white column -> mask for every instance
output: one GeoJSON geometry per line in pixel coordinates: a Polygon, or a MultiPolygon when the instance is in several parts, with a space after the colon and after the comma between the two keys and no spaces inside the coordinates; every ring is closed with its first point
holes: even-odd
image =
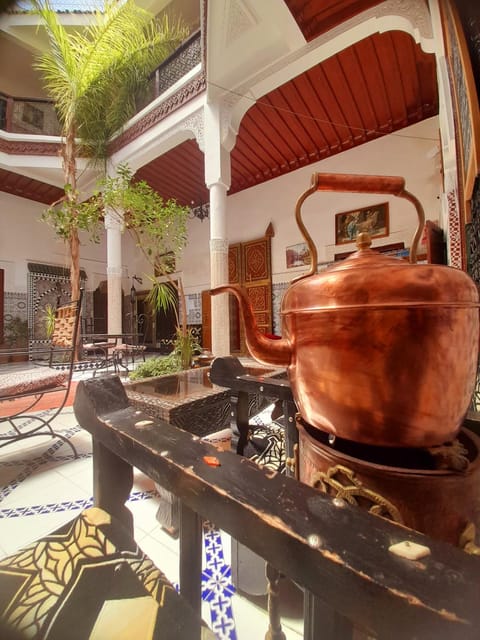
{"type": "MultiPolygon", "coordinates": [[[[210,256],[211,288],[228,283],[228,241],[226,237],[226,194],[227,188],[221,182],[210,185],[210,256]]],[[[230,354],[230,343],[229,302],[227,294],[211,297],[212,352],[216,356],[225,356],[230,354]]]]}
{"type": "MultiPolygon", "coordinates": [[[[221,107],[217,104],[206,104],[205,109],[205,168],[206,184],[210,191],[210,242],[211,288],[228,283],[228,250],[227,227],[227,191],[230,185],[230,153],[222,144],[222,132],[221,107]]],[[[225,356],[230,354],[230,332],[228,295],[224,294],[220,296],[212,296],[211,301],[212,351],[215,356],[225,356]]]]}
{"type": "Polygon", "coordinates": [[[105,226],[107,233],[107,324],[107,332],[113,334],[122,333],[122,242],[123,218],[116,213],[107,211],[105,218],[105,226]]]}

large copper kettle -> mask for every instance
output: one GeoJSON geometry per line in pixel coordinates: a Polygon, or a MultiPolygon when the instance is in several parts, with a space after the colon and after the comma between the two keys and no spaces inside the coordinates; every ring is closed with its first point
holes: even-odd
{"type": "Polygon", "coordinates": [[[402,177],[329,174],[314,174],[311,187],[299,198],[296,207],[296,221],[309,248],[311,259],[311,270],[293,282],[285,294],[282,303],[282,340],[272,340],[259,332],[246,291],[229,284],[212,290],[212,294],[232,292],[239,302],[245,325],[247,347],[254,358],[263,363],[286,367],[299,412],[310,425],[343,438],[376,445],[389,446],[424,447],[451,441],[457,433],[468,408],[475,384],[479,341],[478,291],[475,284],[464,271],[441,265],[415,264],[418,244],[424,225],[424,213],[420,203],[406,188],[402,177]],[[358,251],[343,261],[317,274],[317,250],[301,218],[301,206],[308,196],[321,190],[381,193],[406,198],[416,207],[419,221],[411,246],[410,263],[370,250],[370,238],[361,233],[357,241],[358,251]]]}

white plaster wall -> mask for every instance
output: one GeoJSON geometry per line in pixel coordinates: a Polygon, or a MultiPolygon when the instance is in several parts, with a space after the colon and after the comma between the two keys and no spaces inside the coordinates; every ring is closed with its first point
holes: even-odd
{"type": "MultiPolygon", "coordinates": [[[[424,208],[427,219],[440,220],[441,186],[440,159],[435,154],[439,144],[438,117],[433,117],[423,122],[369,143],[228,197],[228,238],[230,243],[247,241],[263,235],[269,223],[273,223],[275,236],[272,240],[272,262],[273,282],[289,281],[304,269],[300,268],[286,269],[285,247],[304,241],[295,222],[294,210],[297,199],[310,185],[312,172],[360,173],[403,176],[406,181],[406,188],[418,197],[424,208]]],[[[409,248],[416,226],[416,213],[413,205],[402,199],[380,195],[328,193],[313,194],[304,204],[302,210],[305,223],[317,245],[319,262],[333,260],[334,254],[356,249],[354,244],[335,245],[335,214],[386,201],[390,202],[390,233],[388,237],[375,239],[373,246],[402,242],[409,248]]],[[[208,232],[205,221],[192,220],[190,225],[189,241],[182,260],[184,279],[187,292],[199,291],[209,287],[208,232]]]]}
{"type": "MultiPolygon", "coordinates": [[[[38,262],[68,268],[70,266],[68,249],[64,242],[56,238],[53,229],[41,220],[41,215],[45,205],[0,192],[0,268],[5,269],[5,291],[27,292],[28,262],[38,262]]],[[[81,232],[80,264],[87,274],[87,290],[95,290],[100,282],[107,279],[105,231],[99,244],[92,243],[87,234],[81,232]]],[[[143,257],[129,237],[125,236],[123,243],[122,270],[124,278],[122,284],[126,293],[130,290],[132,275],[148,271],[144,263],[143,257]]]]}
{"type": "MultiPolygon", "coordinates": [[[[294,209],[297,198],[310,184],[311,174],[316,171],[400,175],[406,179],[406,186],[423,204],[428,219],[439,220],[441,179],[438,157],[431,157],[438,143],[438,121],[435,117],[391,135],[234,195],[228,197],[228,238],[231,243],[251,240],[264,234],[269,223],[273,222],[275,235],[272,241],[272,266],[274,283],[289,281],[304,269],[285,269],[285,247],[303,241],[294,219],[294,209]]],[[[44,205],[0,192],[0,267],[5,269],[5,291],[27,291],[27,262],[33,261],[69,267],[68,254],[63,242],[56,239],[52,229],[39,220],[44,205]]],[[[374,246],[402,241],[408,247],[416,225],[415,210],[411,204],[398,198],[361,194],[338,194],[322,193],[311,196],[304,205],[304,220],[317,245],[320,262],[333,259],[334,253],[354,249],[354,244],[334,245],[334,217],[336,213],[388,200],[390,204],[390,236],[375,240],[374,246]]],[[[178,265],[187,294],[197,293],[210,287],[209,220],[190,219],[188,223],[188,244],[178,265]]],[[[106,250],[104,241],[99,245],[92,244],[83,234],[80,261],[87,274],[87,290],[94,290],[102,280],[106,280],[106,250]]],[[[123,241],[123,290],[128,293],[133,275],[145,277],[152,272],[141,254],[126,234],[123,241]]],[[[136,289],[148,289],[148,281],[144,280],[144,285],[136,289]]]]}
{"type": "Polygon", "coordinates": [[[187,245],[185,249],[179,264],[184,281],[185,293],[197,293],[203,290],[210,288],[210,255],[209,251],[210,233],[210,226],[209,219],[200,220],[195,218],[188,221],[187,231],[188,235],[187,245]]]}

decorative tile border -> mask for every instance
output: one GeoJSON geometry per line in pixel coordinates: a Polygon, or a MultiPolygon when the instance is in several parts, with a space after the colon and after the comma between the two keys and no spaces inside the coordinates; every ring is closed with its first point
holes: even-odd
{"type": "Polygon", "coordinates": [[[236,591],[232,581],[231,567],[225,563],[222,540],[220,532],[212,523],[204,522],[204,540],[206,560],[206,566],[202,575],[202,600],[209,603],[212,629],[219,640],[237,640],[232,604],[232,597],[236,591]]]}

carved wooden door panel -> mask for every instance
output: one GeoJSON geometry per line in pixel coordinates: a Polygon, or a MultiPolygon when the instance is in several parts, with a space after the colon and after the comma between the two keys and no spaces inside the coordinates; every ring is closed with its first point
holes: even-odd
{"type": "Polygon", "coordinates": [[[4,269],[0,269],[0,345],[3,344],[4,338],[4,269]]]}
{"type": "MultiPolygon", "coordinates": [[[[271,333],[273,312],[272,307],[271,249],[271,239],[274,235],[271,223],[266,230],[265,236],[245,243],[241,243],[229,246],[229,269],[230,283],[239,284],[246,289],[260,331],[264,333],[271,333]]],[[[248,355],[245,340],[243,323],[240,319],[237,300],[231,296],[230,307],[230,320],[231,352],[243,355],[248,355]]]]}
{"type": "Polygon", "coordinates": [[[206,349],[211,350],[212,346],[211,327],[211,298],[210,294],[208,290],[204,290],[202,293],[202,346],[206,349]]]}
{"type": "MultiPolygon", "coordinates": [[[[229,275],[229,283],[238,285],[246,288],[260,331],[271,334],[273,313],[272,303],[271,260],[271,239],[273,235],[273,228],[270,223],[264,237],[244,243],[237,243],[229,245],[228,261],[229,275]]],[[[230,294],[229,299],[230,331],[230,353],[237,355],[249,355],[245,344],[244,329],[236,298],[230,294]]],[[[211,318],[210,295],[206,292],[202,292],[202,343],[203,347],[211,349],[211,318]]]]}
{"type": "Polygon", "coordinates": [[[272,329],[272,292],[271,269],[271,243],[270,236],[266,236],[257,240],[244,243],[242,247],[244,267],[243,284],[247,291],[259,329],[262,333],[271,333],[272,329]]]}
{"type": "MultiPolygon", "coordinates": [[[[237,354],[243,353],[245,348],[243,323],[241,321],[238,304],[234,295],[229,295],[230,338],[230,352],[237,354]]],[[[228,259],[229,281],[230,284],[242,285],[242,243],[238,243],[229,245],[228,259]]]]}

